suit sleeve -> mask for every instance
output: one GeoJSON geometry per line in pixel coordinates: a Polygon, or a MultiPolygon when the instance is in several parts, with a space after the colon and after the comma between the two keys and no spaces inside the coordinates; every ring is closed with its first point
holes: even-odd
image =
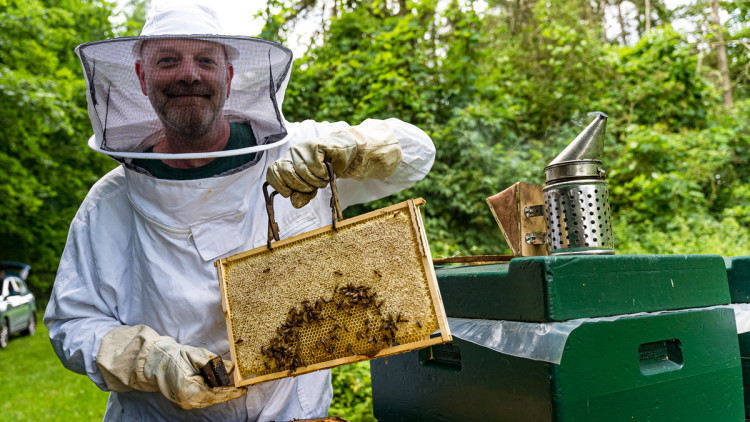
{"type": "Polygon", "coordinates": [[[44,316],[44,323],[48,327],[52,347],[64,366],[74,372],[87,375],[101,390],[106,390],[106,385],[96,365],[96,356],[103,337],[111,330],[122,325],[117,319],[113,311],[107,304],[107,291],[100,288],[97,273],[90,230],[86,222],[77,217],[72,222],[65,248],[62,255],[51,297],[44,316]]]}

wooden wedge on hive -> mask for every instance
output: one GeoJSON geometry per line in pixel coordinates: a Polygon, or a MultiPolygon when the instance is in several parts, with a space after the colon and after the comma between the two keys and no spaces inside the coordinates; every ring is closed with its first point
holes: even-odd
{"type": "Polygon", "coordinates": [[[236,366],[233,385],[242,386],[395,354],[446,342],[451,339],[418,206],[425,203],[418,198],[336,223],[336,230],[329,226],[273,243],[271,251],[265,246],[216,261],[232,359],[236,366]],[[439,328],[440,336],[430,336],[439,328]]]}

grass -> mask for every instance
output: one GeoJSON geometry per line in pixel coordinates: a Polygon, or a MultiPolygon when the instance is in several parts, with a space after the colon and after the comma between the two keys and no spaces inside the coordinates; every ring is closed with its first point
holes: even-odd
{"type": "MultiPolygon", "coordinates": [[[[3,377],[0,386],[0,419],[4,421],[102,421],[105,412],[108,394],[100,390],[85,376],[76,374],[64,368],[55,354],[49,341],[47,328],[42,325],[40,316],[36,334],[32,336],[13,335],[8,347],[0,350],[0,373],[3,377]]],[[[364,422],[373,421],[369,369],[369,362],[362,362],[333,369],[334,398],[330,413],[353,422],[364,422]]]]}
{"type": "Polygon", "coordinates": [[[0,385],[0,414],[4,421],[102,421],[105,412],[108,394],[100,390],[85,376],[76,374],[64,368],[53,351],[48,338],[48,330],[42,325],[40,316],[36,334],[32,336],[13,335],[7,348],[0,350],[0,371],[2,378],[0,385]]]}

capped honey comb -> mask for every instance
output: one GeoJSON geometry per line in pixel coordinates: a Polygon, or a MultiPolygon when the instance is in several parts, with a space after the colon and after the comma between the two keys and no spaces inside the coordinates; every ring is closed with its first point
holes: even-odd
{"type": "Polygon", "coordinates": [[[235,385],[246,385],[393,354],[444,342],[451,340],[418,207],[424,203],[421,199],[408,201],[337,223],[336,230],[329,226],[273,243],[271,251],[265,246],[217,261],[232,358],[236,365],[235,385]],[[439,329],[441,335],[430,338],[439,329]]]}

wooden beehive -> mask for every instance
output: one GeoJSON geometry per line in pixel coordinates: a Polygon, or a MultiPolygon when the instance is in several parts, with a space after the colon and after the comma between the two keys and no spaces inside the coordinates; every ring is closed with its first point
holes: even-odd
{"type": "Polygon", "coordinates": [[[449,341],[451,338],[437,284],[418,206],[425,203],[418,198],[336,223],[336,230],[329,226],[273,243],[271,251],[265,246],[216,261],[232,359],[237,366],[233,374],[235,386],[248,385],[403,352],[449,341]],[[431,334],[440,329],[440,335],[431,339],[431,334]]]}

